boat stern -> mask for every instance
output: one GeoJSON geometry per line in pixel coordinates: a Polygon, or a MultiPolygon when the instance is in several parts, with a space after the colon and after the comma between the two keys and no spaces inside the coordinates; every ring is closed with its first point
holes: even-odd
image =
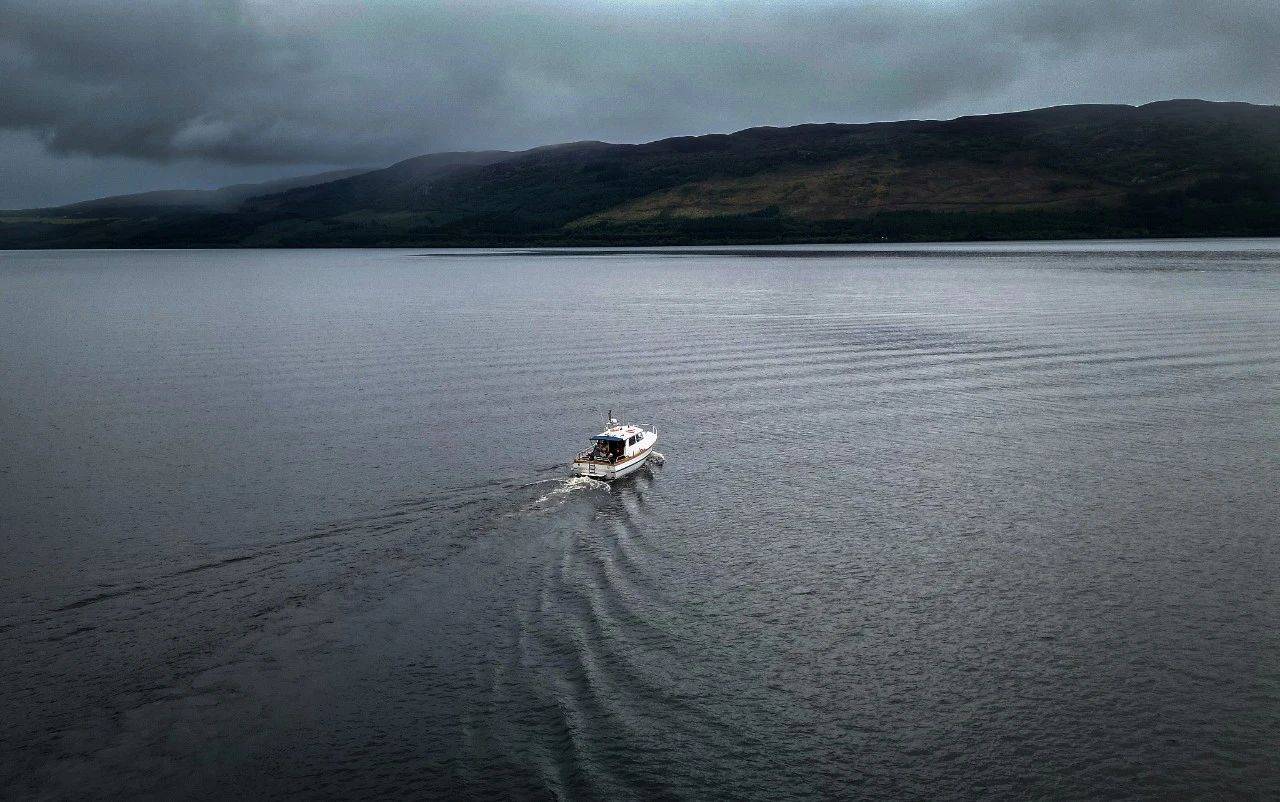
{"type": "Polygon", "coordinates": [[[574,461],[571,467],[572,476],[583,476],[603,480],[610,480],[613,476],[613,470],[612,466],[588,460],[574,461]]]}

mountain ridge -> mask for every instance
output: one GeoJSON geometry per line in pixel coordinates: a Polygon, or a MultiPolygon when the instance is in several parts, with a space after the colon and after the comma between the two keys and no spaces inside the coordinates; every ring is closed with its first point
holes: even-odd
{"type": "Polygon", "coordinates": [[[766,126],[625,145],[584,140],[519,151],[482,151],[430,154],[358,174],[242,199],[234,208],[122,220],[67,206],[43,217],[26,211],[0,218],[0,247],[346,246],[684,244],[771,242],[1245,235],[1280,234],[1280,107],[1183,99],[1134,106],[1111,104],[1069,105],[944,120],[909,120],[860,124],[812,123],[787,127],[766,126]]]}

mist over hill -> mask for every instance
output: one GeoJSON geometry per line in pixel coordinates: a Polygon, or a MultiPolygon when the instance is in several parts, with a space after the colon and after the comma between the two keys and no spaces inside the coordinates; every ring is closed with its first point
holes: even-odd
{"type": "Polygon", "coordinates": [[[288,184],[219,190],[207,195],[142,193],[52,209],[0,213],[0,247],[475,246],[828,242],[1106,237],[1280,235],[1280,107],[1181,100],[1141,105],[1078,105],[940,121],[805,125],[666,139],[638,145],[578,142],[513,153],[498,151],[430,154],[374,171],[309,177],[288,184]]]}
{"type": "Polygon", "coordinates": [[[331,182],[364,173],[364,169],[347,169],[265,182],[236,184],[212,190],[161,190],[100,198],[67,205],[59,209],[75,214],[118,213],[138,215],[144,212],[152,213],[164,209],[177,208],[196,211],[233,211],[244,201],[253,197],[331,182]]]}

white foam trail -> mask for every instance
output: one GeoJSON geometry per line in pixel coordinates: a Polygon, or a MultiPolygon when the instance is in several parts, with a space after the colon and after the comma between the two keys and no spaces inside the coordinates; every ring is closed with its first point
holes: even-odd
{"type": "Polygon", "coordinates": [[[585,476],[575,476],[562,480],[558,486],[535,500],[531,506],[537,507],[554,502],[564,501],[571,493],[586,490],[602,490],[606,492],[611,492],[609,484],[604,481],[585,476]]]}
{"type": "Polygon", "coordinates": [[[663,454],[656,451],[652,451],[647,461],[660,465],[664,464],[665,458],[663,454]]]}

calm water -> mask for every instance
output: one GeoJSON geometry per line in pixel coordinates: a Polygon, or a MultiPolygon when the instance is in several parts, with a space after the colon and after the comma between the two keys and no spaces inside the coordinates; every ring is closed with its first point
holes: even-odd
{"type": "Polygon", "coordinates": [[[0,796],[367,796],[372,794],[608,798],[1277,796],[1280,778],[1280,240],[770,250],[562,253],[358,251],[0,253],[0,705],[0,796]],[[611,487],[563,476],[606,410],[659,425],[663,462],[611,487]]]}

